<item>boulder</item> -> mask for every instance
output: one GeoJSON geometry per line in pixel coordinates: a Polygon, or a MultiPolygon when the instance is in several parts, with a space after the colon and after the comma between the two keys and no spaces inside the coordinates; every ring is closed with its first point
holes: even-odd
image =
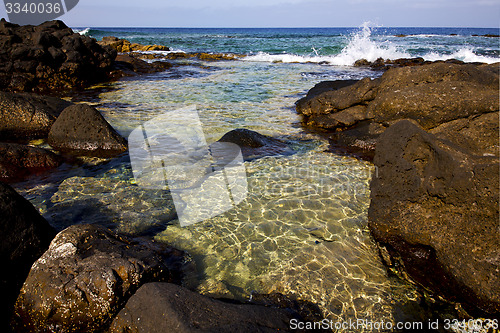
{"type": "Polygon", "coordinates": [[[464,301],[490,313],[498,313],[500,308],[500,266],[499,197],[499,161],[498,114],[487,114],[468,120],[468,125],[479,126],[472,129],[462,128],[463,123],[448,123],[434,135],[427,132],[414,121],[402,120],[389,127],[379,138],[376,149],[374,163],[378,169],[371,183],[371,202],[368,213],[369,227],[375,239],[387,248],[394,258],[400,258],[407,273],[420,284],[453,300],[464,301]],[[467,149],[476,142],[480,143],[473,150],[467,149]],[[455,134],[445,133],[449,130],[456,130],[455,134]]]}
{"type": "Polygon", "coordinates": [[[132,239],[120,236],[102,227],[94,225],[73,225],[58,234],[51,243],[49,248],[34,264],[23,286],[16,303],[14,323],[17,331],[44,332],[99,332],[105,330],[132,294],[142,285],[148,282],[166,281],[180,283],[186,258],[183,252],[159,243],[155,243],[141,239],[132,239]]]}
{"type": "Polygon", "coordinates": [[[55,149],[65,152],[69,152],[80,155],[87,155],[105,157],[114,156],[127,151],[127,143],[125,139],[119,135],[96,109],[86,104],[78,104],[65,108],[52,126],[48,136],[48,143],[55,149]]]}
{"type": "Polygon", "coordinates": [[[24,26],[8,23],[3,18],[0,22],[0,89],[14,91],[38,91],[45,92],[55,90],[64,90],[76,88],[81,88],[93,83],[106,80],[117,51],[107,47],[101,47],[95,39],[75,33],[61,21],[51,21],[35,26],[28,25],[24,26]]]}
{"type": "Polygon", "coordinates": [[[0,221],[1,227],[0,258],[3,267],[0,273],[0,293],[2,296],[2,302],[0,302],[0,330],[5,333],[9,330],[8,325],[15,301],[22,286],[23,281],[25,280],[33,263],[41,256],[48,247],[50,242],[55,235],[55,231],[30,203],[9,186],[0,182],[0,221]]]}
{"type": "Polygon", "coordinates": [[[389,124],[397,120],[407,118],[416,120],[424,129],[429,129],[450,121],[490,112],[495,112],[499,110],[499,76],[487,67],[468,64],[433,63],[425,66],[396,68],[388,70],[381,78],[377,90],[377,95],[367,107],[368,118],[379,123],[389,124]]]}
{"type": "Polygon", "coordinates": [[[277,139],[263,135],[257,132],[246,129],[235,129],[225,134],[218,142],[226,142],[235,144],[240,147],[244,160],[250,160],[266,156],[285,155],[290,155],[295,153],[287,144],[277,139]]]}
{"type": "Polygon", "coordinates": [[[114,333],[135,332],[244,332],[263,332],[290,331],[290,320],[297,318],[288,310],[257,305],[243,304],[233,304],[213,299],[198,294],[176,285],[168,283],[149,283],[142,286],[130,299],[114,320],[109,331],[114,333]]]}
{"type": "Polygon", "coordinates": [[[0,143],[0,180],[5,181],[10,181],[19,180],[30,174],[45,171],[59,166],[63,161],[60,156],[48,150],[14,143],[0,143]]]}
{"type": "Polygon", "coordinates": [[[73,104],[58,98],[26,93],[19,94],[15,94],[7,92],[0,92],[0,138],[12,140],[21,139],[42,138],[47,136],[52,125],[63,109],[73,104]]]}

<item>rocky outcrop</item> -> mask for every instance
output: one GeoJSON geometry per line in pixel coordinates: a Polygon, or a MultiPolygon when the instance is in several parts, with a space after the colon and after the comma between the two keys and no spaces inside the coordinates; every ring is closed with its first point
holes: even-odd
{"type": "Polygon", "coordinates": [[[52,126],[48,136],[48,143],[54,148],[59,151],[68,152],[79,155],[87,155],[105,157],[115,156],[127,150],[127,143],[125,139],[119,135],[96,109],[86,104],[77,104],[64,109],[52,126]]]}
{"type": "Polygon", "coordinates": [[[3,267],[0,273],[0,293],[2,297],[0,304],[0,330],[3,332],[8,332],[9,321],[15,301],[22,286],[23,281],[25,280],[32,265],[43,253],[48,247],[50,242],[55,235],[55,231],[27,200],[18,194],[9,186],[0,182],[0,221],[1,227],[0,258],[3,267]]]}
{"type": "Polygon", "coordinates": [[[123,53],[127,52],[140,51],[167,51],[171,50],[167,47],[162,45],[144,45],[136,43],[131,43],[130,41],[111,36],[107,36],[102,38],[103,39],[97,43],[102,46],[106,46],[110,47],[118,52],[123,53]]]}
{"type": "Polygon", "coordinates": [[[183,268],[186,262],[186,258],[183,252],[161,244],[138,239],[132,239],[119,236],[102,227],[94,225],[74,225],[59,233],[51,243],[49,248],[34,264],[23,286],[16,303],[15,314],[15,328],[19,331],[42,332],[93,332],[102,331],[108,327],[112,319],[120,310],[132,294],[144,283],[162,281],[180,283],[183,268]]]}
{"type": "Polygon", "coordinates": [[[371,183],[371,204],[369,210],[369,227],[375,239],[383,244],[395,258],[400,258],[406,271],[419,283],[454,300],[465,301],[491,313],[500,312],[500,255],[499,194],[499,113],[488,113],[478,117],[447,124],[434,134],[429,133],[414,122],[403,120],[391,126],[379,137],[374,162],[378,170],[371,183]]]}
{"type": "Polygon", "coordinates": [[[95,39],[75,33],[61,21],[54,21],[46,22],[38,26],[21,26],[9,23],[2,19],[0,23],[0,89],[14,91],[39,91],[44,92],[54,90],[63,90],[84,87],[92,83],[105,80],[116,55],[116,51],[106,47],[101,47],[95,39]]]}
{"type": "Polygon", "coordinates": [[[365,78],[355,83],[341,81],[331,86],[330,90],[323,89],[321,93],[305,97],[296,102],[296,109],[302,115],[305,125],[325,130],[336,132],[333,138],[335,142],[341,141],[352,142],[359,148],[365,147],[369,151],[374,149],[373,139],[383,132],[385,128],[400,119],[412,119],[418,122],[424,129],[428,130],[449,122],[499,111],[498,95],[499,91],[499,64],[486,65],[462,64],[438,62],[430,64],[414,67],[391,68],[378,79],[365,78]]]}
{"type": "Polygon", "coordinates": [[[0,180],[5,181],[10,181],[21,180],[27,175],[48,170],[59,166],[63,161],[60,156],[48,150],[14,143],[0,143],[0,180]]]}
{"type": "Polygon", "coordinates": [[[26,93],[17,94],[6,92],[0,92],[0,139],[10,139],[8,140],[23,139],[42,138],[47,136],[53,123],[64,108],[73,104],[58,98],[26,93]]]}
{"type": "Polygon", "coordinates": [[[130,299],[114,320],[109,331],[114,333],[131,332],[242,332],[263,332],[290,331],[290,320],[298,318],[293,313],[284,309],[246,304],[232,304],[213,299],[197,294],[179,286],[167,283],[149,283],[142,286],[130,299]]]}
{"type": "Polygon", "coordinates": [[[250,160],[266,156],[286,155],[290,155],[295,153],[287,144],[277,139],[263,135],[257,132],[246,129],[235,129],[225,134],[218,142],[224,142],[236,144],[240,147],[244,160],[250,160]]]}
{"type": "Polygon", "coordinates": [[[158,72],[163,71],[172,67],[173,66],[169,62],[161,61],[147,62],[141,59],[140,60],[140,55],[130,54],[119,54],[116,58],[114,66],[115,70],[121,71],[120,76],[126,75],[143,74],[158,72]]]}

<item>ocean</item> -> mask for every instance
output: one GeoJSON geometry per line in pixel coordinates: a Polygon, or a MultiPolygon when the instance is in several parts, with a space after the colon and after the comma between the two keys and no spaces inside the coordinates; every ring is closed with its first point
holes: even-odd
{"type": "Polygon", "coordinates": [[[326,80],[373,78],[380,76],[381,72],[351,65],[358,59],[375,60],[380,57],[387,59],[422,57],[428,61],[453,58],[469,62],[500,62],[500,38],[484,36],[500,34],[498,29],[461,28],[395,28],[371,27],[367,24],[357,28],[244,29],[230,28],[74,28],[79,32],[98,39],[111,35],[137,43],[166,45],[172,50],[155,52],[199,52],[237,54],[244,57],[231,61],[204,61],[197,59],[180,59],[172,61],[173,67],[164,72],[131,77],[93,87],[90,99],[85,93],[79,98],[96,106],[110,123],[125,137],[144,123],[174,110],[191,107],[197,110],[206,140],[210,144],[232,129],[245,128],[286,141],[297,153],[293,155],[268,157],[245,162],[248,186],[248,197],[229,211],[188,227],[181,227],[175,217],[169,191],[140,188],[136,183],[128,155],[112,160],[82,159],[80,165],[64,165],[52,173],[34,177],[14,186],[58,229],[77,223],[98,223],[127,233],[145,235],[189,252],[195,266],[185,285],[209,296],[248,300],[252,294],[278,292],[317,304],[325,317],[339,322],[360,319],[376,322],[419,321],[453,314],[453,306],[437,304],[439,311],[422,303],[422,291],[387,271],[367,227],[367,214],[370,198],[369,184],[375,167],[369,162],[328,152],[329,141],[323,136],[303,128],[293,104],[317,83],[326,80]]]}

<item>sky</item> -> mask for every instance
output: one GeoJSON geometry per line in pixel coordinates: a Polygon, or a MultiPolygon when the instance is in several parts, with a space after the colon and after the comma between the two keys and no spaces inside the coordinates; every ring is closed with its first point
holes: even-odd
{"type": "MultiPolygon", "coordinates": [[[[358,27],[364,22],[370,22],[374,25],[388,27],[479,27],[500,28],[500,0],[244,0],[175,0],[81,0],[74,9],[60,18],[69,26],[74,27],[358,27]]],[[[0,17],[7,17],[4,6],[0,5],[0,17]]]]}

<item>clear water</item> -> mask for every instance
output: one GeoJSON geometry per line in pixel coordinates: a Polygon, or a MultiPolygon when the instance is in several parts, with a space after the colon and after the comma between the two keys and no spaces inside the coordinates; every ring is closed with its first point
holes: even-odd
{"type": "Polygon", "coordinates": [[[302,130],[293,103],[317,82],[327,80],[375,77],[381,73],[346,65],[353,59],[377,57],[382,54],[443,57],[461,52],[477,59],[498,61],[499,51],[498,38],[473,37],[472,34],[495,33],[495,29],[378,29],[374,31],[362,29],[92,29],[87,32],[96,37],[111,34],[138,42],[162,44],[186,51],[232,52],[247,54],[242,60],[213,62],[190,61],[169,71],[124,80],[108,85],[95,104],[111,124],[124,136],[141,124],[164,112],[192,105],[197,107],[208,143],[214,142],[231,129],[247,128],[285,140],[298,152],[290,156],[268,157],[245,162],[249,188],[249,196],[235,208],[221,215],[188,227],[181,227],[175,219],[175,210],[168,190],[144,190],[136,185],[127,156],[107,161],[87,159],[78,166],[65,165],[54,172],[14,185],[59,230],[74,223],[98,223],[132,234],[144,234],[188,251],[196,264],[196,270],[190,278],[190,286],[207,295],[248,300],[253,292],[264,293],[279,292],[318,304],[326,317],[334,320],[367,319],[376,321],[408,319],[421,320],[424,312],[416,302],[417,292],[414,287],[388,275],[380,260],[375,244],[367,230],[367,211],[369,204],[369,185],[374,167],[368,162],[325,152],[329,144],[322,137],[302,130]],[[393,37],[401,33],[415,35],[410,37],[393,37]]]}

